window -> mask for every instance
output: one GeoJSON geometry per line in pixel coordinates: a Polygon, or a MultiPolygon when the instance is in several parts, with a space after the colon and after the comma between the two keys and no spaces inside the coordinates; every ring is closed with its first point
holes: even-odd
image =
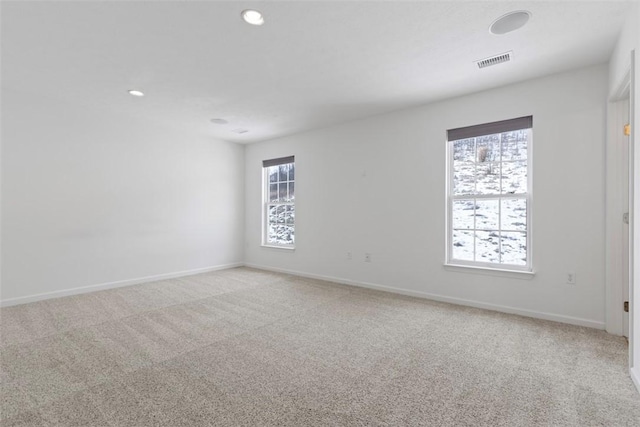
{"type": "Polygon", "coordinates": [[[447,263],[451,264],[511,270],[531,271],[531,173],[530,165],[532,116],[456,129],[448,130],[448,224],[447,263]]]}
{"type": "Polygon", "coordinates": [[[293,247],[295,242],[295,169],[294,156],[263,161],[264,177],[264,219],[263,244],[268,246],[293,247]]]}

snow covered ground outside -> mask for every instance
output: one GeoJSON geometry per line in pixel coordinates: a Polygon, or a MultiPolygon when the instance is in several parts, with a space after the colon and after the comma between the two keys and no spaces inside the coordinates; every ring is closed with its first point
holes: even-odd
{"type": "Polygon", "coordinates": [[[453,156],[452,204],[451,208],[452,234],[452,258],[457,260],[518,265],[526,265],[527,247],[527,161],[528,129],[460,140],[452,142],[453,156]]]}
{"type": "Polygon", "coordinates": [[[295,244],[295,163],[290,163],[281,165],[269,167],[267,173],[269,182],[267,214],[268,215],[266,243],[268,244],[291,245],[295,244]]]}

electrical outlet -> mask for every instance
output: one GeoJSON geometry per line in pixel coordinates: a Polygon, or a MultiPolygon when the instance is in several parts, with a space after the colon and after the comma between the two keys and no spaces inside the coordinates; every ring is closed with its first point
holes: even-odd
{"type": "Polygon", "coordinates": [[[347,260],[352,260],[352,254],[351,252],[347,252],[346,256],[347,260]]]}
{"type": "Polygon", "coordinates": [[[364,258],[365,262],[369,262],[370,264],[371,260],[371,254],[369,253],[365,253],[364,258]]]}
{"type": "Polygon", "coordinates": [[[576,284],[576,276],[574,272],[568,272],[566,278],[566,283],[569,284],[576,284]]]}

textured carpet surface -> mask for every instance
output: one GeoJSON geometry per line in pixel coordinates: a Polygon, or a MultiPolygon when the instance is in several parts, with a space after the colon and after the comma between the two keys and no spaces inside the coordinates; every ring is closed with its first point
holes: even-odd
{"type": "Polygon", "coordinates": [[[1,425],[148,426],[494,426],[640,426],[640,398],[627,373],[627,345],[623,339],[601,331],[390,294],[244,268],[233,269],[1,309],[1,425]]]}

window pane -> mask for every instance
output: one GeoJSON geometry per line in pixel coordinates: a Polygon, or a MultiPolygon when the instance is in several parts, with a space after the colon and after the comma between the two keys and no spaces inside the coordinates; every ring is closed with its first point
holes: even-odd
{"type": "Polygon", "coordinates": [[[502,162],[502,194],[525,194],[527,191],[527,161],[517,161],[513,162],[502,162]]]}
{"type": "Polygon", "coordinates": [[[501,202],[501,229],[503,230],[526,231],[527,215],[526,199],[503,199],[501,202]]]}
{"type": "Polygon", "coordinates": [[[278,172],[278,168],[277,166],[273,166],[268,168],[269,182],[277,182],[278,172]]]}
{"type": "Polygon", "coordinates": [[[270,232],[268,238],[268,243],[287,244],[294,244],[294,230],[293,226],[278,224],[270,227],[270,232]]]}
{"type": "Polygon", "coordinates": [[[499,204],[499,200],[476,200],[476,229],[493,230],[498,230],[499,204]]]}
{"type": "Polygon", "coordinates": [[[289,182],[289,201],[294,201],[295,199],[295,183],[293,182],[289,182]]]}
{"type": "Polygon", "coordinates": [[[282,243],[283,239],[284,231],[284,226],[282,225],[279,225],[275,226],[274,238],[274,242],[279,244],[282,243]]]}
{"type": "Polygon", "coordinates": [[[296,164],[292,163],[290,164],[289,165],[289,180],[292,181],[295,179],[295,165],[296,164]]]}
{"type": "Polygon", "coordinates": [[[453,146],[453,158],[454,162],[475,162],[475,138],[470,138],[468,139],[458,140],[452,142],[453,146]]]}
{"type": "Polygon", "coordinates": [[[526,233],[520,232],[503,232],[501,240],[502,249],[501,264],[522,265],[526,265],[526,233]]]}
{"type": "Polygon", "coordinates": [[[499,236],[497,232],[493,231],[476,231],[476,256],[475,261],[479,262],[498,263],[499,261],[499,236]]]}
{"type": "Polygon", "coordinates": [[[277,230],[278,236],[278,243],[283,244],[294,244],[294,229],[292,226],[284,225],[278,227],[278,232],[277,230]]]}
{"type": "Polygon", "coordinates": [[[288,180],[288,176],[289,164],[285,164],[283,165],[279,165],[279,181],[286,181],[288,180]]]}
{"type": "Polygon", "coordinates": [[[277,243],[277,231],[278,227],[276,224],[270,223],[268,224],[267,239],[267,243],[277,243]]]}
{"type": "Polygon", "coordinates": [[[278,200],[281,201],[286,201],[287,199],[287,184],[286,182],[282,183],[282,182],[278,184],[279,188],[278,200]]]}
{"type": "Polygon", "coordinates": [[[293,225],[294,224],[295,214],[295,206],[289,205],[290,206],[286,206],[285,219],[285,223],[289,225],[293,225]]]}
{"type": "Polygon", "coordinates": [[[276,213],[277,211],[277,207],[272,205],[273,206],[269,206],[269,212],[267,224],[267,243],[277,243],[278,230],[278,226],[277,221],[278,217],[276,213]]]}
{"type": "Polygon", "coordinates": [[[270,205],[268,211],[267,234],[266,243],[281,244],[294,244],[294,238],[295,207],[287,205],[270,205]]]}
{"type": "Polygon", "coordinates": [[[454,166],[453,193],[457,195],[466,194],[474,194],[475,190],[475,163],[459,163],[454,166]]]}
{"type": "Polygon", "coordinates": [[[269,200],[270,202],[275,201],[277,201],[278,197],[278,184],[270,184],[269,187],[269,200]]]}
{"type": "Polygon", "coordinates": [[[527,158],[527,141],[528,131],[524,130],[518,130],[520,131],[506,132],[502,134],[502,160],[523,160],[527,158]]]}
{"type": "Polygon", "coordinates": [[[458,260],[473,261],[474,255],[473,249],[474,243],[474,236],[472,231],[457,230],[453,230],[452,243],[452,258],[458,260]]]}
{"type": "Polygon", "coordinates": [[[284,244],[288,243],[288,240],[287,227],[283,225],[279,225],[277,228],[277,242],[280,244],[284,244]]]}
{"type": "Polygon", "coordinates": [[[500,163],[477,163],[477,181],[476,190],[477,194],[499,194],[500,190],[500,163]]]}
{"type": "Polygon", "coordinates": [[[455,229],[474,229],[474,204],[473,200],[457,200],[453,201],[452,226],[455,229]]]}
{"type": "Polygon", "coordinates": [[[286,206],[280,205],[278,207],[277,205],[276,215],[276,219],[277,223],[281,224],[285,222],[285,218],[286,206]]]}
{"type": "Polygon", "coordinates": [[[475,190],[475,138],[452,141],[453,160],[454,166],[454,181],[453,186],[454,190],[454,194],[473,194],[475,190]]]}
{"type": "Polygon", "coordinates": [[[499,134],[494,134],[492,135],[482,136],[476,138],[476,161],[480,164],[490,162],[500,162],[500,143],[499,134]]]}
{"type": "Polygon", "coordinates": [[[273,205],[270,205],[268,208],[268,222],[269,224],[273,224],[277,222],[277,206],[273,205]]]}

